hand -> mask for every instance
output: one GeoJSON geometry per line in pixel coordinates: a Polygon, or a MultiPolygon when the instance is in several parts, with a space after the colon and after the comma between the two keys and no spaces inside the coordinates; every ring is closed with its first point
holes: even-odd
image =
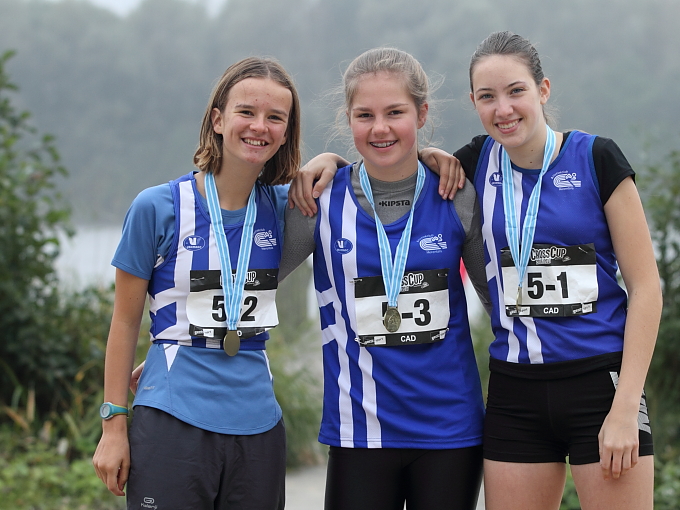
{"type": "Polygon", "coordinates": [[[603,424],[598,435],[600,460],[603,476],[606,481],[610,478],[617,479],[627,471],[633,468],[638,463],[639,447],[639,435],[637,419],[638,409],[626,413],[616,410],[612,407],[603,424]]]}
{"type": "Polygon", "coordinates": [[[318,198],[327,185],[333,178],[338,169],[350,164],[338,155],[331,153],[323,153],[314,158],[301,168],[296,177],[290,186],[288,200],[290,208],[298,207],[304,216],[313,216],[317,211],[315,199],[318,198]]]}
{"type": "Polygon", "coordinates": [[[127,431],[126,415],[115,416],[103,424],[103,433],[93,457],[93,464],[96,474],[105,484],[111,493],[117,496],[125,496],[123,490],[128,479],[130,467],[130,452],[127,431]]]}
{"type": "Polygon", "coordinates": [[[419,157],[423,163],[429,167],[432,171],[440,176],[439,193],[442,198],[451,200],[455,195],[457,189],[462,189],[465,183],[465,173],[458,159],[446,152],[440,149],[432,147],[428,147],[420,151],[419,157]]]}
{"type": "Polygon", "coordinates": [[[131,375],[129,387],[133,394],[137,395],[136,394],[138,387],[138,383],[144,368],[145,361],[138,366],[134,369],[131,375]]]}

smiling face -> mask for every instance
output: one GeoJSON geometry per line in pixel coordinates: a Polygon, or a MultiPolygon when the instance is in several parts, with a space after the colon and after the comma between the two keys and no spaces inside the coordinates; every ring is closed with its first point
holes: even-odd
{"type": "Polygon", "coordinates": [[[368,173],[379,180],[388,181],[397,181],[412,175],[417,169],[417,131],[425,124],[428,108],[427,102],[418,109],[401,76],[397,73],[381,71],[364,75],[360,79],[347,114],[355,145],[362,157],[368,173]]]}
{"type": "Polygon", "coordinates": [[[472,73],[472,90],[470,96],[485,130],[495,140],[504,146],[513,162],[522,165],[521,161],[534,161],[536,153],[542,157],[546,136],[545,121],[542,108],[550,96],[550,81],[544,77],[538,85],[525,63],[517,57],[505,55],[491,55],[483,58],[476,63],[472,73]]]}
{"type": "Polygon", "coordinates": [[[289,116],[292,104],[292,94],[287,88],[268,78],[247,78],[235,84],[229,92],[227,103],[222,113],[215,107],[210,114],[214,131],[222,136],[222,171],[232,172],[241,169],[248,169],[259,173],[267,161],[272,158],[285,142],[289,116]]]}

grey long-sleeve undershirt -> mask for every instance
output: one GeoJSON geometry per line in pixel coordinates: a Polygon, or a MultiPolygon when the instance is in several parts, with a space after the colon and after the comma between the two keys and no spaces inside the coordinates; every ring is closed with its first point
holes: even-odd
{"type": "MultiPolygon", "coordinates": [[[[488,314],[491,308],[490,298],[487,286],[481,229],[481,215],[474,186],[467,180],[464,188],[456,192],[453,204],[463,226],[466,235],[462,256],[467,272],[481,302],[488,314]]],[[[311,255],[316,247],[314,236],[317,217],[305,217],[298,208],[286,210],[285,230],[283,252],[279,270],[279,280],[282,280],[311,255]]],[[[415,192],[416,174],[403,180],[394,182],[380,181],[369,177],[377,213],[383,224],[391,224],[409,212],[415,192]]],[[[356,163],[350,176],[354,192],[362,208],[374,218],[374,213],[360,185],[356,163]]]]}

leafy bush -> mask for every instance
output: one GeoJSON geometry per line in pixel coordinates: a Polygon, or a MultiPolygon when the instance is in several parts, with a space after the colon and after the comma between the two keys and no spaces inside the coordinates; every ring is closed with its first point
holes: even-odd
{"type": "Polygon", "coordinates": [[[112,495],[96,476],[89,458],[69,461],[66,454],[68,450],[67,441],[63,439],[55,443],[47,442],[29,435],[17,435],[15,431],[6,427],[0,430],[0,510],[57,510],[88,509],[109,510],[124,508],[124,501],[112,495]]]}
{"type": "Polygon", "coordinates": [[[304,263],[282,282],[277,293],[277,305],[281,324],[271,331],[271,339],[267,344],[267,352],[271,361],[270,365],[274,380],[274,387],[277,399],[281,406],[286,427],[287,441],[287,466],[295,467],[320,463],[322,447],[317,441],[321,412],[322,395],[321,372],[321,347],[318,321],[311,320],[308,316],[307,294],[311,273],[311,267],[304,263]]]}

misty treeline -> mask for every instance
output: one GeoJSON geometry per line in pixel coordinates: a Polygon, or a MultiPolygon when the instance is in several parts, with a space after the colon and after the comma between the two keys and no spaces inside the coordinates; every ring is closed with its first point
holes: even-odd
{"type": "MultiPolygon", "coordinates": [[[[433,138],[438,145],[452,152],[482,130],[469,101],[468,61],[477,44],[492,31],[510,29],[536,42],[552,86],[552,101],[559,109],[559,129],[577,128],[614,138],[635,165],[678,146],[680,107],[676,92],[680,77],[680,38],[676,26],[680,16],[679,0],[522,0],[258,0],[228,0],[216,16],[208,15],[203,5],[176,0],[147,0],[124,18],[80,0],[0,0],[0,51],[18,50],[6,67],[18,85],[17,105],[34,113],[34,122],[41,131],[52,133],[71,177],[62,183],[67,199],[73,204],[76,222],[119,222],[134,195],[143,188],[166,181],[190,170],[201,117],[212,85],[228,65],[247,55],[269,55],[278,58],[295,78],[303,102],[304,160],[325,149],[325,142],[334,114],[324,94],[338,83],[346,63],[365,49],[391,44],[414,54],[432,77],[444,80],[437,92],[439,122],[433,138]]],[[[335,144],[331,148],[346,153],[346,147],[335,144]]]]}

